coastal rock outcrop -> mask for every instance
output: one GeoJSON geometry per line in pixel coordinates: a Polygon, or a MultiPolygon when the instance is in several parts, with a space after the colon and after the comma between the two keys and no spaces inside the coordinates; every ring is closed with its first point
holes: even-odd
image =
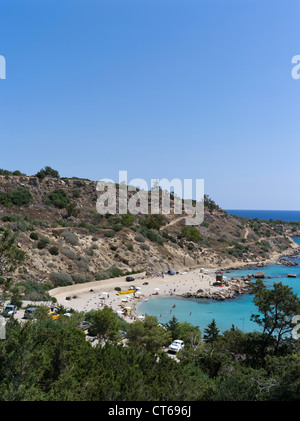
{"type": "Polygon", "coordinates": [[[280,259],[279,262],[279,264],[287,266],[298,266],[298,263],[293,261],[282,259],[280,259]]]}
{"type": "Polygon", "coordinates": [[[249,293],[249,284],[251,279],[251,275],[241,278],[232,278],[227,284],[228,286],[219,287],[207,289],[198,289],[196,293],[188,292],[181,295],[184,298],[201,298],[218,300],[233,299],[236,295],[240,295],[245,293],[249,293]]]}
{"type": "Polygon", "coordinates": [[[256,279],[261,278],[265,278],[265,273],[261,271],[256,271],[258,272],[255,272],[254,276],[256,279]]]}

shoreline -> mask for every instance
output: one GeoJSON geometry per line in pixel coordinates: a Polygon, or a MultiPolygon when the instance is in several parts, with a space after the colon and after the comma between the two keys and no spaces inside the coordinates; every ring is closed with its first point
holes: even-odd
{"type": "Polygon", "coordinates": [[[143,301],[158,296],[173,296],[185,298],[201,298],[224,299],[228,298],[232,299],[236,296],[247,292],[247,281],[249,284],[249,279],[238,281],[233,277],[230,279],[226,279],[226,271],[232,271],[245,268],[251,270],[251,267],[260,268],[270,264],[280,264],[279,261],[281,257],[290,257],[300,252],[300,247],[286,250],[284,254],[277,253],[269,259],[262,262],[238,262],[238,264],[221,266],[218,268],[194,268],[190,270],[184,270],[177,272],[173,275],[165,274],[158,276],[146,276],[146,271],[134,276],[134,281],[130,282],[126,281],[126,276],[104,280],[56,288],[49,291],[50,296],[56,298],[58,303],[70,308],[78,311],[87,312],[93,309],[97,310],[102,308],[106,305],[112,308],[120,317],[129,322],[143,318],[137,311],[137,306],[143,301]],[[221,288],[213,284],[216,280],[215,272],[219,270],[222,271],[228,285],[221,288]],[[120,287],[123,293],[132,285],[139,289],[137,293],[118,294],[115,288],[120,287]],[[203,292],[202,296],[195,296],[199,290],[203,292]]]}

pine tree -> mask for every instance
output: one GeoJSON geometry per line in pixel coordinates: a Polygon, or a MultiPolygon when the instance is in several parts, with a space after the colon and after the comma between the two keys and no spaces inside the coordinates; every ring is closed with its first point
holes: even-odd
{"type": "Polygon", "coordinates": [[[205,330],[204,328],[204,333],[205,333],[203,338],[207,343],[211,343],[215,341],[219,335],[219,331],[220,332],[216,325],[215,319],[214,318],[205,330]]]}

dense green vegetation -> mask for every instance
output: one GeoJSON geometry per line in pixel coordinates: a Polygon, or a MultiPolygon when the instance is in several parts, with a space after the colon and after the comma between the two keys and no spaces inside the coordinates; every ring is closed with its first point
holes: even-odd
{"type": "MultiPolygon", "coordinates": [[[[261,332],[244,333],[233,326],[230,330],[220,333],[214,320],[204,330],[204,336],[198,328],[186,322],[180,324],[174,316],[166,325],[161,325],[154,316],[146,316],[145,320],[128,323],[120,319],[109,307],[84,313],[72,312],[71,318],[64,316],[66,309],[62,306],[57,306],[58,320],[47,320],[47,308],[40,307],[35,320],[20,322],[10,318],[6,326],[6,339],[0,341],[0,396],[3,401],[43,400],[50,401],[242,401],[291,401],[300,399],[300,343],[289,335],[292,327],[292,316],[300,311],[300,301],[288,287],[278,284],[268,290],[259,280],[252,284],[259,316],[252,316],[262,328],[261,332]],[[185,341],[185,348],[177,354],[178,362],[165,353],[165,346],[178,337],[185,341]],[[91,336],[98,342],[94,346],[77,326],[85,319],[91,324],[91,336]],[[126,345],[121,341],[125,331],[126,345]]],[[[34,287],[27,284],[26,289],[34,287]]]]}
{"type": "Polygon", "coordinates": [[[193,226],[186,226],[182,228],[181,232],[181,236],[185,238],[189,241],[191,241],[195,243],[199,243],[201,239],[201,236],[198,230],[193,226]]]}
{"type": "Polygon", "coordinates": [[[62,209],[67,207],[70,201],[70,198],[69,198],[64,190],[56,190],[51,193],[48,196],[45,200],[45,203],[50,206],[54,206],[58,208],[62,209]]]}
{"type": "Polygon", "coordinates": [[[0,170],[0,175],[5,176],[24,176],[27,175],[22,173],[18,170],[12,171],[1,169],[0,170]]]}
{"type": "Polygon", "coordinates": [[[56,178],[60,178],[60,176],[57,170],[52,169],[50,166],[46,166],[38,172],[35,176],[41,179],[43,179],[46,177],[56,178]]]}
{"type": "Polygon", "coordinates": [[[16,206],[20,206],[27,205],[31,202],[32,198],[32,195],[27,189],[20,187],[19,188],[5,192],[1,192],[0,195],[0,204],[6,207],[10,207],[14,205],[16,206]]]}

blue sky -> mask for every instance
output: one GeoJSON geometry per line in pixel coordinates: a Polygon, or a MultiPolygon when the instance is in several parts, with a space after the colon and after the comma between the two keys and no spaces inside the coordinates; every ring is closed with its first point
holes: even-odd
{"type": "Polygon", "coordinates": [[[128,179],[143,178],[150,184],[151,178],[201,178],[205,180],[205,192],[224,208],[251,209],[300,209],[299,180],[300,80],[291,79],[292,57],[300,53],[299,19],[300,5],[298,0],[283,1],[255,0],[47,0],[11,0],[1,4],[0,25],[0,55],[5,56],[7,64],[7,80],[0,80],[0,135],[1,147],[0,168],[33,174],[46,165],[56,168],[62,176],[76,176],[92,179],[111,178],[117,181],[119,170],[128,170],[128,179]]]}

